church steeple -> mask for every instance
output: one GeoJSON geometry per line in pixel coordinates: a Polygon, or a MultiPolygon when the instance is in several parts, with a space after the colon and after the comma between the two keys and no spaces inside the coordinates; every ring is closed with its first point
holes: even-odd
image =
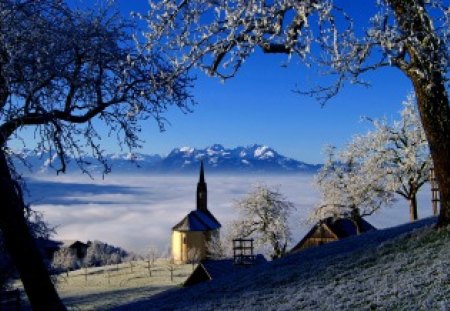
{"type": "Polygon", "coordinates": [[[197,185],[197,210],[202,211],[207,211],[207,186],[205,182],[204,173],[204,169],[203,160],[201,161],[200,172],[199,181],[197,185]]]}

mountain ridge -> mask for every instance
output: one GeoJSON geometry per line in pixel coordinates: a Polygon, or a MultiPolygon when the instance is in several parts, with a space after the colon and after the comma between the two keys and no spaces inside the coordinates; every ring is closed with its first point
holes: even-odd
{"type": "MultiPolygon", "coordinates": [[[[203,160],[206,169],[210,172],[255,173],[286,173],[315,172],[320,168],[321,164],[312,164],[286,157],[267,145],[257,144],[227,148],[220,144],[214,144],[201,149],[186,146],[174,148],[166,157],[156,154],[132,153],[116,153],[106,154],[105,158],[110,166],[113,173],[131,172],[136,173],[142,172],[169,173],[185,173],[197,171],[201,160],[203,160]]],[[[48,152],[37,153],[33,151],[25,149],[15,154],[31,166],[32,170],[43,173],[53,170],[59,166],[57,158],[48,152]]],[[[82,159],[89,164],[89,171],[101,171],[102,165],[90,155],[82,159]]],[[[77,166],[74,158],[67,158],[68,172],[76,170],[77,166]]],[[[21,160],[15,160],[15,165],[19,167],[18,172],[26,169],[21,160]]]]}

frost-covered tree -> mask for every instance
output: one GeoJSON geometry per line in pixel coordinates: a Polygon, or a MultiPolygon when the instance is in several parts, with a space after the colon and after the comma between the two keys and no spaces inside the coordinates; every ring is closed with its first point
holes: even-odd
{"type": "Polygon", "coordinates": [[[424,184],[429,181],[429,174],[432,163],[427,140],[423,129],[421,125],[415,103],[415,99],[412,95],[403,103],[404,108],[401,112],[401,120],[395,122],[391,125],[384,121],[380,120],[372,121],[375,127],[372,148],[372,150],[365,153],[366,159],[379,162],[386,170],[387,186],[387,190],[393,191],[408,200],[410,207],[410,217],[411,221],[418,219],[417,206],[417,193],[424,184]]]}
{"type": "Polygon", "coordinates": [[[450,110],[448,92],[449,81],[450,11],[444,0],[379,0],[367,1],[367,6],[373,6],[375,13],[371,18],[363,22],[353,18],[345,6],[358,1],[322,0],[253,1],[236,0],[213,1],[159,0],[150,2],[151,9],[145,19],[149,22],[147,36],[150,48],[156,48],[171,58],[174,65],[181,72],[197,66],[211,75],[225,79],[235,75],[248,57],[258,49],[266,53],[279,53],[297,57],[307,65],[323,66],[328,74],[337,78],[332,85],[320,86],[309,92],[325,102],[339,92],[346,82],[368,84],[363,79],[363,73],[385,67],[399,68],[413,84],[421,119],[430,147],[441,197],[441,207],[438,225],[450,224],[450,110]],[[156,40],[163,44],[155,46],[156,40]]]}
{"type": "Polygon", "coordinates": [[[4,238],[5,246],[18,270],[31,305],[37,310],[64,310],[26,224],[20,186],[11,172],[11,151],[7,145],[12,138],[19,138],[19,131],[30,127],[34,130],[38,151],[46,150],[59,158],[58,172],[64,172],[68,155],[74,156],[82,170],[86,171],[87,163],[82,160],[85,154],[91,153],[109,170],[104,160],[100,143],[102,136],[97,127],[116,138],[121,146],[132,148],[139,147],[139,121],[155,118],[162,128],[164,119],[161,115],[171,104],[186,110],[191,99],[187,90],[191,81],[186,75],[178,75],[170,64],[151,51],[139,49],[132,34],[134,26],[106,6],[85,11],[73,9],[60,0],[1,0],[0,5],[0,195],[3,201],[0,211],[0,228],[4,238]]]}
{"type": "Polygon", "coordinates": [[[319,205],[313,212],[311,218],[320,220],[329,217],[350,219],[354,224],[358,235],[361,231],[361,218],[367,216],[371,215],[385,204],[389,204],[393,198],[392,192],[386,189],[385,169],[374,162],[366,161],[360,154],[367,148],[366,144],[372,142],[366,135],[363,140],[360,136],[336,157],[334,147],[328,147],[326,151],[328,159],[315,178],[316,183],[321,194],[321,199],[319,205]]]}
{"type": "Polygon", "coordinates": [[[208,241],[207,242],[206,247],[207,251],[206,256],[207,259],[223,259],[230,255],[231,254],[231,240],[230,242],[222,240],[219,236],[214,236],[208,241]],[[227,244],[230,245],[228,248],[227,244]]]}
{"type": "Polygon", "coordinates": [[[316,177],[317,184],[322,194],[322,201],[316,213],[320,219],[322,215],[346,217],[352,218],[352,210],[354,211],[355,221],[358,215],[367,216],[373,213],[384,204],[389,204],[393,198],[393,193],[397,193],[410,202],[410,220],[417,220],[417,194],[421,187],[428,181],[431,162],[427,141],[419,120],[414,98],[411,94],[403,104],[404,108],[401,112],[401,119],[390,124],[384,120],[370,120],[375,128],[365,134],[355,136],[351,142],[335,157],[335,149],[330,147],[327,151],[327,162],[316,177]]]}
{"type": "Polygon", "coordinates": [[[79,269],[82,267],[81,263],[76,254],[72,249],[65,247],[60,249],[54,253],[52,263],[52,267],[55,271],[59,272],[68,271],[79,269]]]}
{"type": "Polygon", "coordinates": [[[83,265],[86,267],[95,267],[109,265],[117,264],[121,263],[125,261],[129,258],[131,254],[119,247],[113,246],[103,242],[99,241],[95,241],[91,242],[88,242],[88,246],[86,256],[83,261],[83,265]]]}
{"type": "Polygon", "coordinates": [[[268,245],[271,249],[271,256],[273,260],[282,257],[286,252],[287,245],[291,238],[291,232],[288,224],[288,220],[291,213],[295,208],[293,203],[289,201],[282,195],[278,189],[272,189],[263,185],[258,185],[242,199],[235,202],[234,207],[239,213],[239,218],[231,224],[230,235],[234,238],[245,238],[250,237],[255,239],[257,246],[268,245]]]}

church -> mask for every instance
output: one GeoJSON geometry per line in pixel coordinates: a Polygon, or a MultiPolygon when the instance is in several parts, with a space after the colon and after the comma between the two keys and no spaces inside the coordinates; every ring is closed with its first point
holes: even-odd
{"type": "Polygon", "coordinates": [[[172,229],[172,258],[174,262],[178,264],[187,263],[193,260],[198,260],[205,259],[207,255],[207,243],[214,238],[219,238],[219,232],[221,225],[208,209],[207,204],[207,185],[205,181],[203,161],[201,163],[199,180],[197,186],[197,202],[196,210],[192,211],[187,215],[177,224],[172,229]]]}

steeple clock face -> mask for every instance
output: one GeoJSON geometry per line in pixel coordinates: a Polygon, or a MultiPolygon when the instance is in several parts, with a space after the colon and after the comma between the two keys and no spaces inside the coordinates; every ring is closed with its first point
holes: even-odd
{"type": "Polygon", "coordinates": [[[202,199],[203,197],[203,192],[199,192],[199,198],[202,199]]]}

